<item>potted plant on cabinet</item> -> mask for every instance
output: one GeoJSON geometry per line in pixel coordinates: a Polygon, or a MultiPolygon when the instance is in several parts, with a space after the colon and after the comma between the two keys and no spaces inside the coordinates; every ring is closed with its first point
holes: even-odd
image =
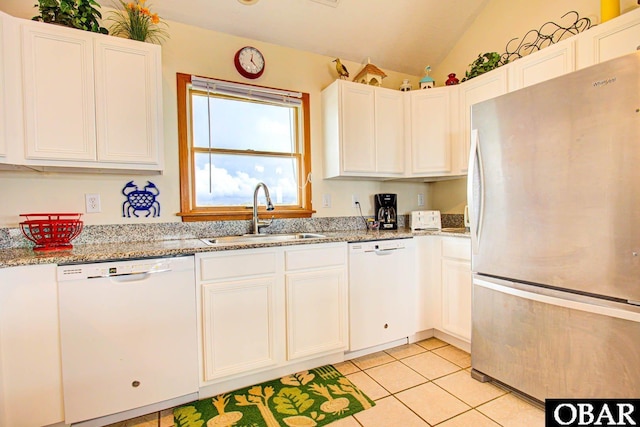
{"type": "Polygon", "coordinates": [[[112,35],[139,41],[160,44],[169,36],[166,30],[167,24],[161,21],[157,13],[152,13],[147,5],[145,5],[146,0],[136,0],[126,3],[122,0],[118,0],[122,7],[120,11],[111,12],[107,20],[114,23],[110,28],[112,35]]]}
{"type": "Polygon", "coordinates": [[[38,4],[33,5],[39,9],[40,14],[32,18],[33,20],[48,23],[56,24],[78,29],[105,34],[108,34],[108,30],[100,25],[99,20],[103,17],[98,9],[101,6],[94,0],[38,0],[38,4]]]}

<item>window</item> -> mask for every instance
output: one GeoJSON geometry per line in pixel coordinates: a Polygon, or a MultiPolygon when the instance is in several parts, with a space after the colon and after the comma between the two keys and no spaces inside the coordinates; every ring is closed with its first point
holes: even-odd
{"type": "MultiPolygon", "coordinates": [[[[267,214],[278,218],[311,217],[311,204],[309,121],[309,96],[306,94],[178,74],[178,121],[180,162],[181,214],[183,221],[242,219],[251,219],[254,189],[259,182],[264,182],[269,189],[275,209],[267,214]]],[[[264,194],[259,191],[259,210],[263,211],[265,203],[264,194]]]]}

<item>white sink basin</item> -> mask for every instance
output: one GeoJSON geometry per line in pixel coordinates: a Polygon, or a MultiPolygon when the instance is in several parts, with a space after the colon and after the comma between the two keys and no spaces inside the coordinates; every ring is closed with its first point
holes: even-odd
{"type": "Polygon", "coordinates": [[[318,239],[326,238],[326,235],[311,233],[290,233],[286,234],[248,234],[242,235],[208,238],[200,239],[205,243],[209,245],[235,244],[244,243],[260,243],[283,242],[295,240],[318,239]]]}

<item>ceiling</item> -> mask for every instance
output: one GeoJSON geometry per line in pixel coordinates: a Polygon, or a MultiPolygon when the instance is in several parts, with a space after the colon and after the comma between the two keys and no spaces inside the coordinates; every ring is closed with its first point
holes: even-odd
{"type": "Polygon", "coordinates": [[[442,61],[489,0],[461,0],[454,2],[438,0],[259,0],[250,6],[251,0],[154,0],[151,6],[162,18],[230,34],[365,64],[370,57],[371,62],[381,68],[414,75],[422,75],[426,65],[434,67],[442,61]]]}

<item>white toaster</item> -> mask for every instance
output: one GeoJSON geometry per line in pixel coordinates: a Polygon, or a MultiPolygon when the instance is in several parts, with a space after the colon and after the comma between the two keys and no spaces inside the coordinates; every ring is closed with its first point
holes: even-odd
{"type": "Polygon", "coordinates": [[[412,231],[426,230],[427,231],[437,231],[441,230],[441,220],[440,211],[434,210],[427,211],[412,211],[409,220],[409,225],[412,231]]]}

